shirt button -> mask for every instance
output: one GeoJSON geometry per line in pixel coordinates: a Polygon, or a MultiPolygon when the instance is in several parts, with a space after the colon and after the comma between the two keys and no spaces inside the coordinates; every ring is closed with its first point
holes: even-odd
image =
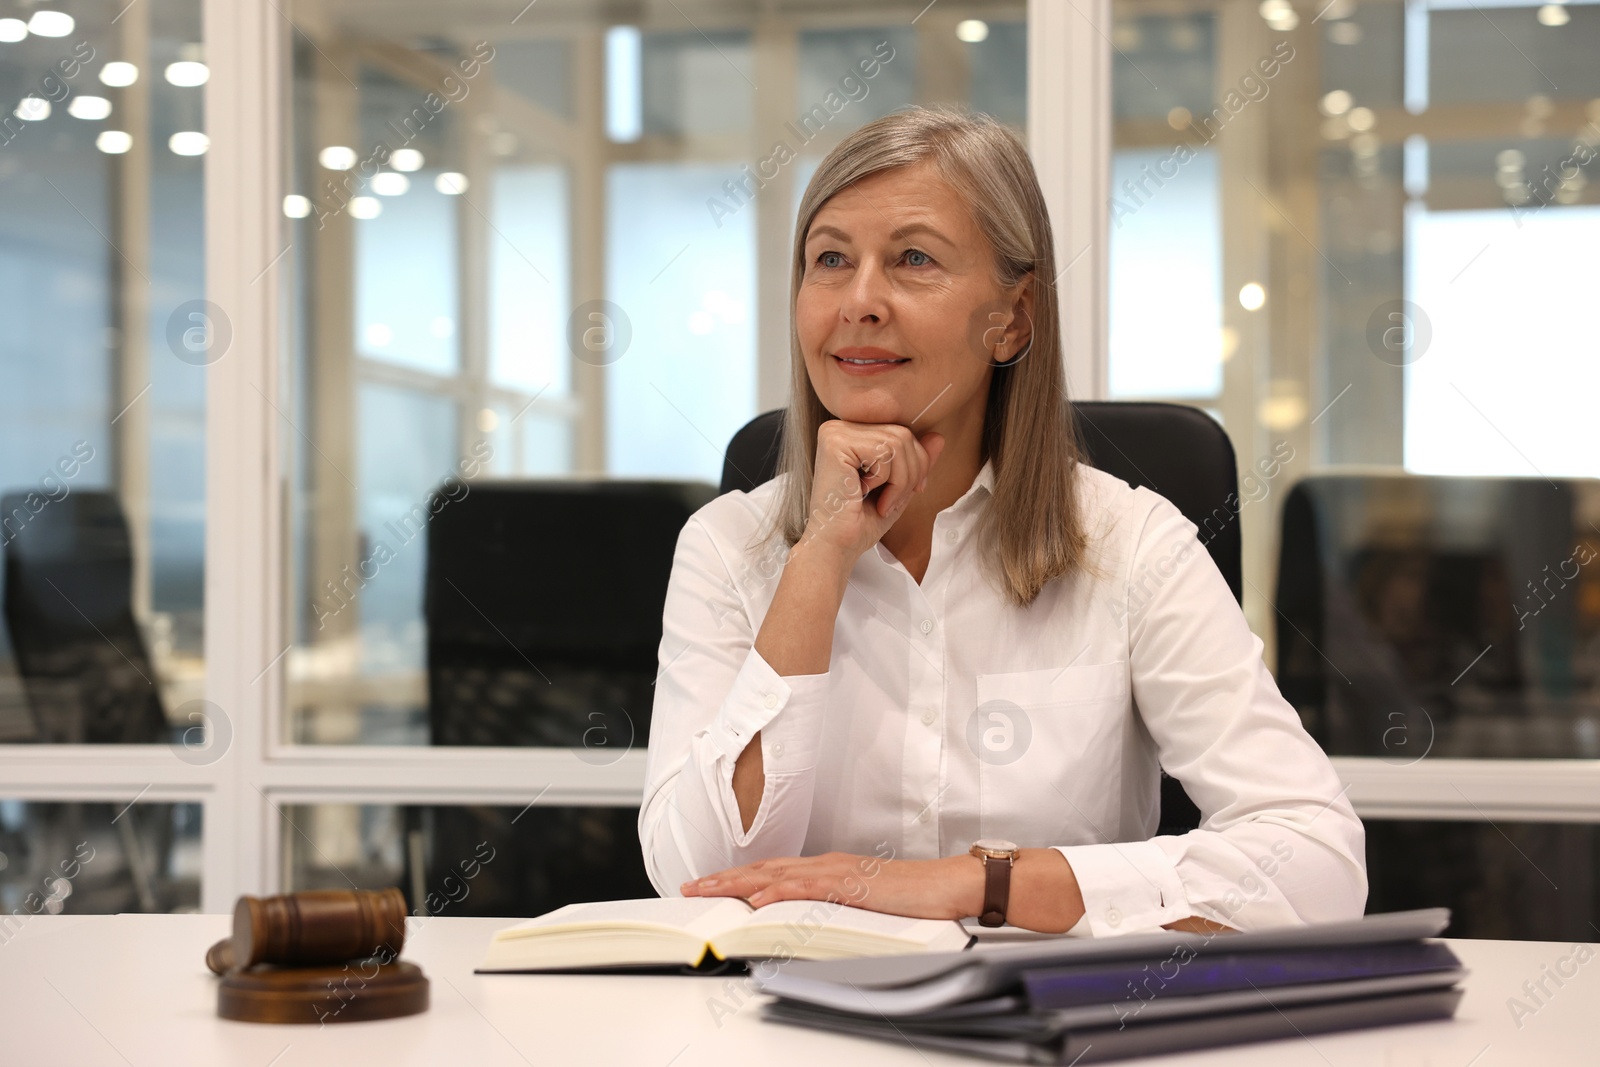
{"type": "Polygon", "coordinates": [[[924,711],[921,716],[922,723],[926,725],[931,725],[935,719],[935,713],[930,709],[924,711]]]}
{"type": "Polygon", "coordinates": [[[770,693],[764,697],[764,706],[769,709],[776,707],[778,700],[777,695],[770,693]]]}
{"type": "Polygon", "coordinates": [[[926,634],[930,633],[933,628],[934,624],[931,619],[924,619],[920,624],[920,629],[922,633],[926,634]]]}
{"type": "Polygon", "coordinates": [[[956,543],[959,539],[959,532],[955,530],[951,530],[946,533],[946,540],[951,543],[956,543]]]}
{"type": "Polygon", "coordinates": [[[1108,925],[1115,927],[1120,925],[1122,917],[1119,911],[1114,908],[1107,910],[1106,919],[1108,925]]]}
{"type": "Polygon", "coordinates": [[[774,743],[771,747],[771,751],[774,756],[782,756],[784,745],[780,742],[778,743],[774,743]]]}

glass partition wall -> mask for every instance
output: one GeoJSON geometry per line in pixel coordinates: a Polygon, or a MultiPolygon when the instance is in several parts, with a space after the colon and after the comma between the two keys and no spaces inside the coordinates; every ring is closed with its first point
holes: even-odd
{"type": "MultiPolygon", "coordinates": [[[[912,102],[971,103],[1026,133],[1027,57],[1024,5],[967,3],[920,12],[895,5],[646,5],[637,20],[610,22],[588,7],[542,5],[491,19],[475,4],[318,3],[292,4],[283,263],[289,326],[283,352],[286,638],[282,743],[298,746],[567,746],[576,769],[632,767],[648,728],[665,568],[684,518],[716,492],[727,442],[754,415],[782,404],[787,390],[789,258],[796,206],[815,165],[846,132],[912,102]]],[[[650,894],[631,829],[635,808],[561,807],[541,801],[536,807],[303,805],[284,812],[304,834],[285,834],[285,877],[294,885],[337,884],[365,869],[425,899],[441,841],[478,841],[498,856],[464,909],[504,907],[518,885],[550,907],[561,902],[537,873],[572,841],[590,840],[612,895],[650,894]]]]}
{"type": "Polygon", "coordinates": [[[1600,457],[1588,431],[1599,371],[1587,310],[1600,197],[1594,161],[1600,150],[1600,5],[1330,0],[1197,3],[1115,2],[1109,380],[1111,397],[1171,400],[1203,407],[1225,425],[1240,456],[1240,495],[1218,520],[1239,523],[1245,545],[1245,607],[1286,695],[1343,769],[1368,820],[1374,909],[1450,904],[1459,930],[1483,935],[1589,939],[1597,903],[1591,808],[1555,822],[1536,800],[1600,753],[1600,582],[1591,563],[1600,548],[1600,457]],[[1479,770],[1465,760],[1564,760],[1571,769],[1479,770]],[[1527,811],[1490,816],[1485,795],[1522,790],[1527,811]],[[1406,793],[1425,781],[1436,796],[1427,806],[1406,793]],[[1434,821],[1450,807],[1468,826],[1434,821]]]}
{"type": "Polygon", "coordinates": [[[1243,530],[1246,611],[1284,692],[1331,754],[1369,828],[1374,908],[1451,904],[1466,935],[1579,938],[1595,910],[1593,825],[1600,822],[1596,461],[1583,414],[1597,364],[1583,309],[1600,119],[1593,55],[1600,5],[1113,0],[1075,4],[646,3],[621,11],[578,0],[144,1],[124,9],[0,0],[0,247],[6,315],[6,646],[0,665],[0,901],[8,912],[229,909],[237,892],[397,883],[423,913],[530,913],[579,895],[648,893],[631,828],[641,785],[660,604],[618,592],[661,585],[677,528],[717,488],[727,439],[787,395],[788,261],[795,208],[815,165],[844,132],[909,102],[968,102],[1027,138],[1056,224],[1070,380],[1077,395],[1190,403],[1220,419],[1239,453],[1240,493],[1216,517],[1243,530]],[[556,884],[550,858],[577,854],[590,881],[556,884]]]}
{"type": "MultiPolygon", "coordinates": [[[[151,0],[121,11],[111,5],[0,4],[0,388],[0,547],[4,560],[0,653],[0,744],[83,753],[121,744],[171,746],[174,761],[205,759],[209,738],[204,708],[205,364],[227,348],[227,325],[205,304],[203,202],[207,137],[202,86],[207,78],[198,0],[151,0]]],[[[161,801],[159,790],[134,809],[126,797],[44,791],[0,773],[0,904],[6,937],[17,919],[49,912],[193,909],[200,898],[200,805],[161,801]]]]}
{"type": "Polygon", "coordinates": [[[913,23],[892,6],[841,13],[812,5],[726,6],[619,25],[531,8],[513,25],[460,17],[470,5],[319,3],[288,9],[296,22],[286,227],[294,241],[285,261],[292,324],[285,367],[295,427],[285,438],[291,514],[287,740],[303,743],[427,744],[424,519],[468,496],[477,481],[577,478],[666,479],[716,485],[727,440],[753,415],[781,404],[786,386],[788,257],[797,202],[816,163],[848,130],[912,102],[955,101],[985,108],[1023,132],[1027,74],[1022,6],[977,4],[930,11],[913,23]]]}

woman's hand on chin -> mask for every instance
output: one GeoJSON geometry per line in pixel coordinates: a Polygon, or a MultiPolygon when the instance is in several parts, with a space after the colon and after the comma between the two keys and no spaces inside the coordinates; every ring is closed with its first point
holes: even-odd
{"type": "Polygon", "coordinates": [[[978,914],[982,901],[983,880],[981,864],[973,856],[963,855],[931,860],[897,860],[835,852],[815,856],[770,859],[723,870],[681,885],[683,896],[727,896],[743,898],[755,908],[781,900],[822,900],[911,918],[958,919],[978,914]]]}

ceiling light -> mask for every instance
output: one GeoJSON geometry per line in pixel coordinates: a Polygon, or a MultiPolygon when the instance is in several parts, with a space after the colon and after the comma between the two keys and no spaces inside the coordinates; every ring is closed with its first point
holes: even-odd
{"type": "Polygon", "coordinates": [[[114,61],[106,64],[99,73],[99,79],[103,84],[113,87],[125,87],[135,83],[138,76],[138,68],[132,63],[124,61],[114,61]]]}
{"type": "Polygon", "coordinates": [[[192,61],[179,61],[166,66],[163,77],[171,84],[180,87],[194,87],[204,85],[209,77],[209,69],[204,63],[192,61]]]}
{"type": "Polygon", "coordinates": [[[308,198],[299,194],[289,194],[284,197],[282,208],[283,212],[286,217],[298,219],[308,217],[311,212],[311,204],[308,198]]]}
{"type": "Polygon", "coordinates": [[[353,218],[366,220],[377,217],[382,212],[382,203],[374,197],[358,196],[351,199],[348,204],[349,213],[353,218]]]}
{"type": "Polygon", "coordinates": [[[190,157],[203,155],[209,148],[209,138],[204,133],[196,131],[181,131],[172,135],[168,142],[170,150],[175,154],[190,157]]]}
{"type": "Polygon", "coordinates": [[[115,130],[105,130],[98,135],[95,142],[96,149],[108,154],[124,154],[131,149],[133,141],[131,135],[125,131],[115,130]]]}
{"type": "Polygon", "coordinates": [[[420,169],[424,163],[424,156],[419,150],[408,148],[403,148],[392,152],[390,159],[390,164],[396,171],[413,172],[420,169]]]}
{"type": "Polygon", "coordinates": [[[371,183],[372,191],[381,196],[400,196],[409,190],[410,180],[403,174],[391,172],[381,172],[372,178],[371,183]]]}
{"type": "Polygon", "coordinates": [[[22,99],[14,110],[15,117],[28,122],[37,122],[48,118],[51,112],[51,106],[49,101],[41,97],[31,95],[22,99]]]}
{"type": "Polygon", "coordinates": [[[1251,311],[1258,310],[1264,305],[1266,296],[1264,288],[1258,283],[1250,282],[1241,287],[1238,298],[1242,307],[1251,311]]]}
{"type": "Polygon", "coordinates": [[[1272,29],[1282,32],[1287,32],[1297,27],[1300,20],[1289,0],[1262,0],[1258,8],[1259,13],[1272,29]]]}
{"type": "Polygon", "coordinates": [[[69,14],[53,11],[36,11],[29,20],[26,28],[35,35],[46,37],[64,37],[71,33],[75,26],[75,21],[69,14]]]}
{"type": "Polygon", "coordinates": [[[1303,398],[1297,395],[1280,395],[1263,398],[1258,407],[1258,418],[1270,430],[1281,433],[1291,430],[1303,421],[1307,412],[1306,404],[1303,398]]]}
{"type": "Polygon", "coordinates": [[[26,23],[19,19],[13,18],[0,19],[0,43],[11,43],[24,40],[28,34],[26,23]]]}
{"type": "Polygon", "coordinates": [[[436,178],[434,184],[437,191],[446,195],[458,195],[465,192],[468,187],[468,181],[464,174],[456,172],[442,172],[436,178]]]}
{"type": "Polygon", "coordinates": [[[1331,116],[1342,115],[1349,111],[1352,104],[1352,96],[1348,91],[1340,89],[1327,92],[1320,101],[1320,108],[1324,115],[1331,116]]]}
{"type": "Polygon", "coordinates": [[[966,43],[978,43],[986,40],[989,34],[989,28],[988,23],[980,19],[964,19],[957,24],[955,32],[958,39],[966,43]]]}
{"type": "Polygon", "coordinates": [[[68,113],[76,118],[84,120],[102,120],[108,117],[112,110],[111,102],[106,98],[95,96],[74,96],[68,106],[68,113]]]}
{"type": "Polygon", "coordinates": [[[1548,27],[1558,27],[1566,25],[1570,20],[1570,15],[1563,5],[1558,3],[1544,4],[1538,9],[1536,17],[1541,24],[1548,27]]]}
{"type": "Polygon", "coordinates": [[[336,145],[326,147],[318,154],[318,160],[323,167],[332,170],[343,171],[351,169],[357,163],[357,153],[349,147],[336,145]]]}

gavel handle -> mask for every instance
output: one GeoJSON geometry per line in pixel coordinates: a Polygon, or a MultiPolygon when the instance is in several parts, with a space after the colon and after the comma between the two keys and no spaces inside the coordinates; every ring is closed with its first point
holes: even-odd
{"type": "Polygon", "coordinates": [[[207,950],[205,961],[208,968],[217,975],[225,975],[234,969],[235,961],[231,936],[220,939],[207,950]]]}

